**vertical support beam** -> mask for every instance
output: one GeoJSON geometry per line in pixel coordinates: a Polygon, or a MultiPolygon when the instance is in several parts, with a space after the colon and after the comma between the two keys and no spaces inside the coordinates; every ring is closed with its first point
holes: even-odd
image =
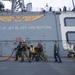
{"type": "Polygon", "coordinates": [[[72,0],[73,8],[75,7],[74,2],[74,0],[72,0]]]}
{"type": "Polygon", "coordinates": [[[20,11],[24,11],[25,9],[24,0],[4,0],[7,1],[11,1],[12,5],[11,10],[12,8],[12,12],[20,11]]]}

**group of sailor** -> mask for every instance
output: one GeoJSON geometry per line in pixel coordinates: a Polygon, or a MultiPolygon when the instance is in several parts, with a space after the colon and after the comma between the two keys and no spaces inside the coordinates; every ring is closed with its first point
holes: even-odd
{"type": "Polygon", "coordinates": [[[33,61],[32,60],[40,61],[38,60],[42,60],[47,61],[47,58],[45,54],[44,55],[43,46],[40,41],[39,43],[38,41],[38,43],[37,47],[34,47],[32,43],[28,48],[27,42],[26,44],[26,41],[22,42],[20,41],[18,45],[14,50],[16,50],[15,61],[18,61],[19,56],[21,58],[21,62],[25,61],[24,60],[24,57],[25,55],[29,62],[33,61]],[[29,52],[29,53],[28,54],[28,52],[29,52]]]}
{"type": "MultiPolygon", "coordinates": [[[[33,60],[37,61],[42,60],[47,62],[48,61],[46,55],[45,55],[43,50],[43,46],[40,41],[39,43],[38,41],[38,44],[35,48],[32,43],[28,48],[27,42],[26,44],[26,41],[21,42],[21,40],[18,45],[14,50],[16,50],[15,61],[18,61],[19,56],[21,58],[21,62],[24,62],[24,57],[25,55],[29,62],[31,62],[33,60]]],[[[57,43],[57,41],[54,41],[54,55],[55,61],[53,62],[57,62],[62,63],[59,53],[59,49],[57,43]]]]}

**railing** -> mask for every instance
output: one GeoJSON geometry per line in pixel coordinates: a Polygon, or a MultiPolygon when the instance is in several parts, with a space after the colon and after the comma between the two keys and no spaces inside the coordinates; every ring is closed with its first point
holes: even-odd
{"type": "MultiPolygon", "coordinates": [[[[26,9],[25,13],[27,11],[36,12],[40,12],[44,10],[48,12],[52,11],[56,11],[63,12],[64,11],[63,7],[59,8],[61,7],[51,7],[51,10],[50,7],[34,7],[30,10],[26,9]]],[[[66,7],[66,13],[68,11],[72,11],[74,9],[70,7],[66,7]]],[[[12,10],[8,9],[3,10],[5,11],[1,11],[4,12],[9,13],[7,12],[12,13],[12,10]]],[[[21,11],[16,11],[19,12],[21,11]]],[[[0,11],[0,13],[1,13],[1,12],[0,11]]]]}
{"type": "MultiPolygon", "coordinates": [[[[42,10],[50,11],[50,7],[34,7],[33,6],[32,11],[44,11],[42,10]]],[[[51,11],[63,11],[63,7],[59,8],[61,7],[51,7],[51,11]]],[[[72,11],[72,8],[70,7],[66,7],[66,11],[72,11]]]]}

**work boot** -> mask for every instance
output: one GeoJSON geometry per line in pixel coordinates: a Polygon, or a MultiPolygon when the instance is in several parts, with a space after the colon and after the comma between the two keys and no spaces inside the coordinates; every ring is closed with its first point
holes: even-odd
{"type": "Polygon", "coordinates": [[[24,59],[23,59],[19,62],[24,62],[24,59]]]}
{"type": "Polygon", "coordinates": [[[29,63],[31,63],[31,60],[29,60],[29,63]]]}
{"type": "Polygon", "coordinates": [[[15,59],[14,61],[19,61],[15,59]]]}
{"type": "Polygon", "coordinates": [[[46,62],[48,62],[48,60],[43,60],[46,62]]]}

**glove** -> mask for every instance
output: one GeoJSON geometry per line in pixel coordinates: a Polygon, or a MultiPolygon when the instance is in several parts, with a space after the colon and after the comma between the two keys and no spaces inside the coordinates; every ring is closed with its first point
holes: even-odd
{"type": "Polygon", "coordinates": [[[17,48],[13,49],[16,50],[17,50],[17,48]]]}

